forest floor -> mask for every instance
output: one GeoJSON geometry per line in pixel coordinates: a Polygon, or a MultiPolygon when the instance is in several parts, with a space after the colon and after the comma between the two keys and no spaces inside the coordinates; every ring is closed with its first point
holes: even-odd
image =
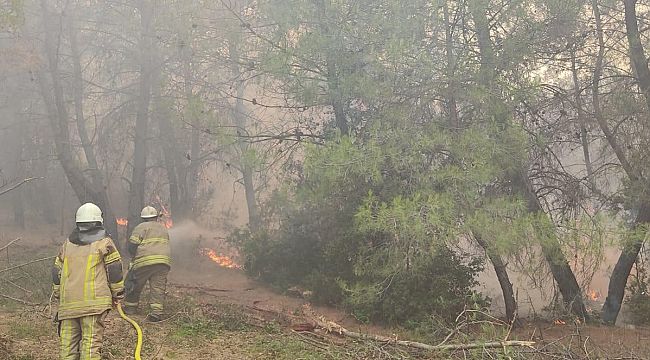
{"type": "MultiPolygon", "coordinates": [[[[404,330],[363,324],[342,310],[310,305],[307,299],[279,293],[248,278],[241,270],[224,268],[211,261],[198,250],[204,247],[227,251],[224,243],[204,235],[176,249],[179,258],[170,275],[166,313],[168,317],[161,323],[146,323],[144,314],[134,316],[144,330],[143,359],[449,359],[650,359],[650,328],[630,327],[610,327],[594,324],[557,324],[552,321],[522,321],[520,326],[513,329],[500,325],[496,319],[449,331],[458,333],[450,337],[449,343],[483,342],[505,340],[529,340],[537,342],[533,348],[484,349],[449,352],[430,352],[383,342],[354,339],[324,329],[304,328],[313,318],[327,319],[358,333],[381,335],[392,339],[424,341],[427,337],[404,330]]],[[[49,290],[49,261],[43,261],[9,272],[0,272],[0,295],[9,296],[22,302],[0,297],[0,359],[20,360],[37,359],[58,359],[58,339],[47,301],[49,290]]],[[[15,238],[22,238],[0,253],[0,270],[35,259],[54,255],[62,237],[43,230],[17,231],[4,227],[0,233],[0,248],[15,238]]],[[[136,338],[135,331],[112,310],[107,319],[103,359],[131,359],[136,338]]]]}

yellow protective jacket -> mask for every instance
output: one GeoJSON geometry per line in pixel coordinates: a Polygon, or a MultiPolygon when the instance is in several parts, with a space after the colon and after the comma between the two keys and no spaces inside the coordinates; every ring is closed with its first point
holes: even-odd
{"type": "Polygon", "coordinates": [[[169,234],[167,230],[162,224],[155,221],[148,221],[140,224],[135,227],[129,239],[129,250],[133,258],[131,262],[132,266],[131,271],[145,266],[157,264],[163,264],[171,266],[171,253],[169,239],[169,234]]]}
{"type": "Polygon", "coordinates": [[[113,299],[122,297],[124,288],[122,276],[122,270],[121,257],[111,238],[106,236],[102,228],[100,233],[95,232],[94,238],[90,238],[89,242],[80,241],[78,231],[73,233],[65,242],[56,258],[53,271],[54,293],[55,298],[59,298],[58,319],[62,320],[100,314],[112,308],[113,299]]]}

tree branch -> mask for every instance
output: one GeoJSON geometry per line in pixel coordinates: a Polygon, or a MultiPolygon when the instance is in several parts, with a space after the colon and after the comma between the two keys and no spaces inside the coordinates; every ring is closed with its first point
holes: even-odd
{"type": "Polygon", "coordinates": [[[13,185],[10,187],[6,189],[0,190],[0,196],[1,196],[11,191],[16,189],[24,184],[34,180],[41,179],[45,179],[42,177],[30,177],[32,178],[27,178],[23,180],[18,183],[13,185]]]}

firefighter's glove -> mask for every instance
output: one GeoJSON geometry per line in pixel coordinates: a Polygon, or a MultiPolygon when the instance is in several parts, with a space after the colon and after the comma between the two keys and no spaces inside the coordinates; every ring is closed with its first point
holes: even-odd
{"type": "Polygon", "coordinates": [[[124,281],[124,289],[125,293],[130,293],[134,291],[136,284],[136,280],[135,271],[131,270],[129,270],[124,281]]]}

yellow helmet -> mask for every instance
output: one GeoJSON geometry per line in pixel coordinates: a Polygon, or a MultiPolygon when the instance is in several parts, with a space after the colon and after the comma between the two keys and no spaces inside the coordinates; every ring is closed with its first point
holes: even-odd
{"type": "Polygon", "coordinates": [[[150,206],[147,206],[143,208],[141,212],[141,218],[146,219],[158,217],[158,212],[154,207],[150,206]]]}
{"type": "Polygon", "coordinates": [[[92,203],[85,203],[79,207],[76,213],[76,223],[99,222],[103,224],[103,218],[101,209],[96,205],[92,203]]]}

